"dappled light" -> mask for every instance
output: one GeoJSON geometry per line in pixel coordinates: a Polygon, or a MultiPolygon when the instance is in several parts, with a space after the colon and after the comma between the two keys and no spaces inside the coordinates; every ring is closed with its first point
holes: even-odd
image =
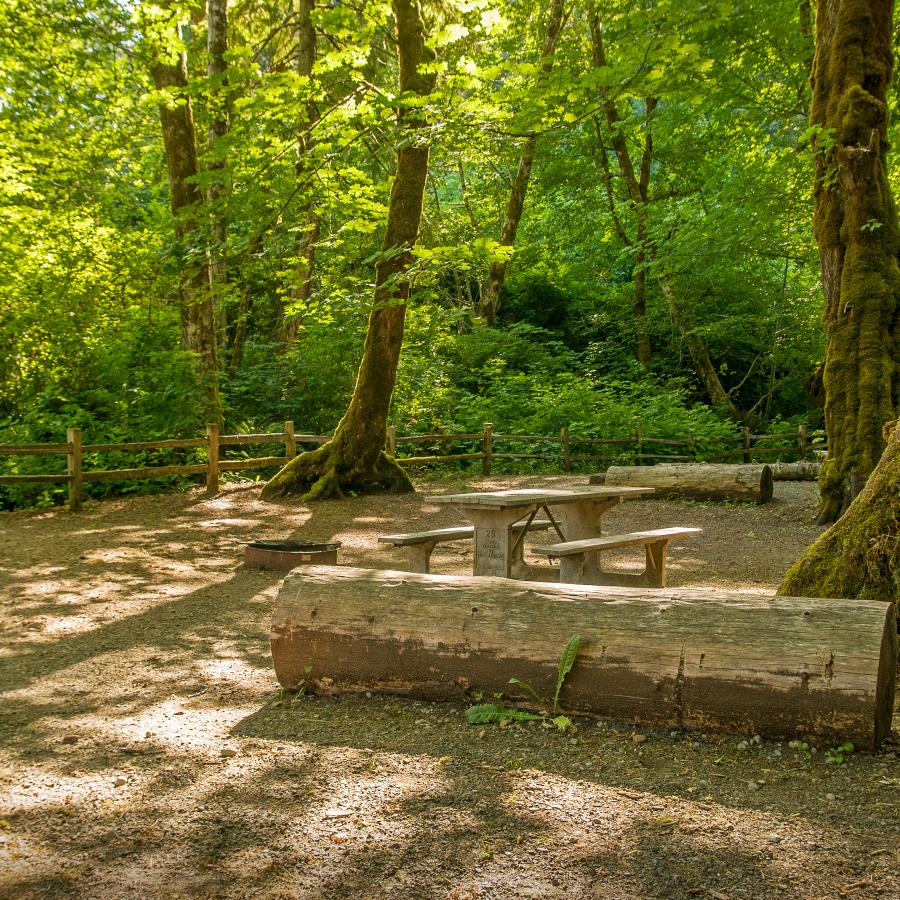
{"type": "MultiPolygon", "coordinates": [[[[788,897],[853,890],[852,896],[874,896],[894,882],[897,762],[886,757],[854,754],[844,767],[770,741],[740,749],[741,738],[578,719],[575,733],[550,732],[536,725],[471,727],[458,706],[361,695],[331,699],[278,692],[268,651],[268,629],[281,574],[244,567],[242,542],[270,536],[342,540],[340,562],[402,570],[402,558],[377,546],[377,534],[415,523],[453,524],[453,512],[423,499],[451,487],[433,483],[411,497],[327,502],[312,508],[258,503],[256,491],[229,487],[211,501],[194,492],[92,505],[76,518],[64,512],[13,515],[1,521],[4,653],[0,657],[3,712],[0,721],[0,890],[14,897],[200,895],[298,897],[592,897],[692,896],[699,891],[746,898],[778,890],[788,897]],[[30,547],[30,565],[15,564],[21,543],[30,547]],[[865,844],[866,854],[847,860],[850,846],[865,844]]],[[[810,488],[781,484],[767,507],[712,508],[654,500],[628,502],[608,514],[612,528],[690,521],[705,527],[704,540],[672,548],[669,583],[685,587],[720,584],[768,593],[811,527],[798,524],[815,501],[810,488]],[[777,533],[781,559],[751,558],[753,532],[777,533]]],[[[472,547],[464,542],[444,545],[433,556],[434,571],[471,572],[472,547]]],[[[538,479],[499,479],[478,483],[483,489],[528,486],[538,479]]],[[[609,566],[628,571],[640,564],[627,554],[609,566]]]]}

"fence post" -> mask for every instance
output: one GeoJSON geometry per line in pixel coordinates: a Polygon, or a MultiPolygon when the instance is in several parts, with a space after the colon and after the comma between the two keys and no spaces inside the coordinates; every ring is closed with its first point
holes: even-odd
{"type": "Polygon", "coordinates": [[[71,477],[68,486],[68,504],[70,510],[76,511],[81,508],[83,493],[82,448],[82,436],[79,428],[68,428],[67,433],[67,441],[70,445],[67,457],[67,474],[71,477]]]}
{"type": "Polygon", "coordinates": [[[296,442],[295,438],[294,425],[293,421],[287,421],[284,423],[285,439],[285,457],[288,462],[296,456],[296,442]]]}
{"type": "Polygon", "coordinates": [[[569,428],[565,426],[561,428],[560,436],[563,461],[563,470],[567,473],[571,472],[571,458],[570,449],[569,428]]]}
{"type": "Polygon", "coordinates": [[[207,493],[211,495],[217,493],[219,489],[219,460],[220,438],[220,429],[218,423],[209,423],[207,426],[207,454],[208,458],[207,481],[207,493]]]}
{"type": "Polygon", "coordinates": [[[386,432],[385,453],[391,457],[396,457],[396,445],[397,441],[396,434],[396,427],[393,425],[388,425],[386,432]]]}
{"type": "Polygon", "coordinates": [[[640,427],[637,427],[635,431],[635,440],[637,445],[636,458],[636,465],[643,465],[642,442],[642,431],[640,427]]]}
{"type": "Polygon", "coordinates": [[[748,427],[742,428],[743,442],[743,462],[746,464],[751,462],[750,453],[750,431],[748,427]]]}
{"type": "Polygon", "coordinates": [[[482,458],[483,466],[483,475],[487,477],[491,475],[492,471],[492,454],[493,424],[485,422],[483,436],[483,454],[482,458]]]}
{"type": "Polygon", "coordinates": [[[805,458],[806,454],[807,437],[806,432],[806,423],[800,423],[798,430],[798,442],[800,458],[801,460],[805,458]]]}

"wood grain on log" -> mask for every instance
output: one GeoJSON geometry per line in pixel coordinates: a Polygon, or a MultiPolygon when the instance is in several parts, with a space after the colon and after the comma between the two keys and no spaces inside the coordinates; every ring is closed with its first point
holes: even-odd
{"type": "Polygon", "coordinates": [[[638,486],[655,488],[656,496],[701,500],[730,500],[766,503],[772,498],[774,481],[771,466],[759,464],[659,464],[654,466],[613,466],[606,471],[604,482],[605,486],[638,486]]]}
{"type": "Polygon", "coordinates": [[[458,698],[477,690],[488,695],[499,690],[514,701],[528,700],[509,680],[512,676],[528,681],[542,696],[552,695],[559,655],[573,633],[582,637],[578,660],[563,689],[562,704],[568,709],[644,723],[664,723],[782,737],[801,734],[832,741],[852,740],[858,747],[875,747],[889,731],[893,701],[896,652],[896,629],[893,605],[874,601],[765,597],[705,590],[610,588],[319,566],[292,571],[281,588],[273,616],[271,643],[276,675],[283,688],[294,689],[304,680],[309,688],[326,692],[377,691],[431,699],[458,698]]]}

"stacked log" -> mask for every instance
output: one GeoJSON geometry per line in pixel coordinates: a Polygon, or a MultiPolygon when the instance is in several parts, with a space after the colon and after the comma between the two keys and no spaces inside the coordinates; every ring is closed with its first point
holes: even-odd
{"type": "Polygon", "coordinates": [[[774,482],[771,466],[759,464],[659,464],[652,466],[612,466],[606,471],[603,483],[612,486],[638,486],[654,488],[655,494],[648,497],[700,500],[726,500],[765,503],[772,499],[774,482]]]}
{"type": "Polygon", "coordinates": [[[732,592],[674,589],[659,590],[550,584],[481,577],[431,575],[341,567],[316,566],[296,570],[284,580],[273,615],[271,643],[276,675],[283,688],[339,692],[382,692],[428,699],[445,699],[501,692],[513,702],[529,698],[508,680],[513,676],[530,683],[541,696],[552,696],[560,653],[573,634],[581,635],[580,652],[560,698],[563,708],[631,721],[733,731],[781,738],[801,735],[824,741],[851,741],[858,747],[875,748],[890,730],[896,661],[896,620],[893,604],[876,601],[767,597],[732,592]]]}

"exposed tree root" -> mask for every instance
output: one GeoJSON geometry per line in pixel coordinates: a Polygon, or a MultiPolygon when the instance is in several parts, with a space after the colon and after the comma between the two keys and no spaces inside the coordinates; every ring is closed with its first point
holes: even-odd
{"type": "Polygon", "coordinates": [[[359,467],[338,441],[332,440],[316,450],[304,453],[292,460],[264,486],[260,497],[265,500],[300,495],[304,502],[328,499],[342,499],[349,493],[407,493],[415,490],[407,474],[394,459],[381,452],[371,467],[359,467]]]}

